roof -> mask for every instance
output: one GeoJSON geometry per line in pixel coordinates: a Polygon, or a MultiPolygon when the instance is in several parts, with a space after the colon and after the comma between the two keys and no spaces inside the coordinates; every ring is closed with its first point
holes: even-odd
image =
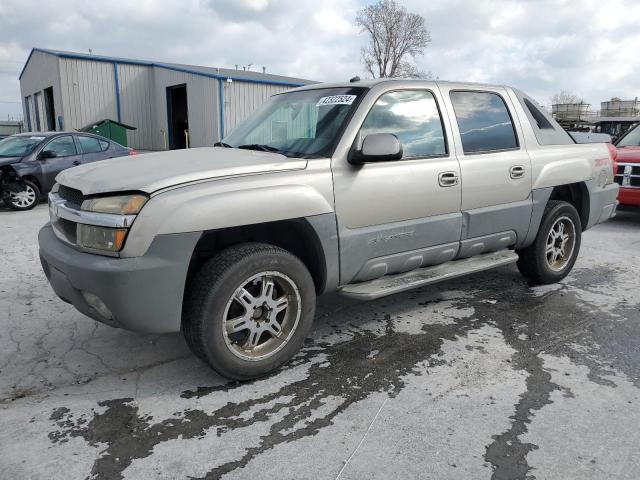
{"type": "Polygon", "coordinates": [[[377,85],[387,83],[414,83],[424,85],[440,85],[458,89],[486,87],[491,89],[498,88],[506,88],[506,85],[469,82],[459,82],[435,80],[407,78],[377,78],[375,79],[367,79],[361,80],[330,83],[312,84],[305,85],[297,90],[304,90],[322,88],[341,88],[360,87],[371,88],[377,85]]]}
{"type": "Polygon", "coordinates": [[[316,82],[310,80],[250,71],[191,65],[170,63],[115,57],[88,54],[39,48],[33,48],[30,53],[20,74],[19,79],[21,79],[28,64],[34,52],[39,52],[52,55],[61,58],[66,58],[110,63],[147,66],[161,68],[213,78],[222,79],[230,79],[240,81],[245,81],[255,83],[263,83],[296,87],[316,82]]]}
{"type": "Polygon", "coordinates": [[[49,131],[45,132],[23,132],[15,134],[12,136],[28,137],[32,136],[43,137],[48,137],[56,135],[65,134],[76,133],[78,132],[64,132],[52,131],[49,131]]]}
{"type": "Polygon", "coordinates": [[[41,132],[24,132],[13,134],[12,136],[28,137],[32,136],[37,137],[48,137],[66,135],[72,134],[77,135],[79,134],[84,135],[89,135],[100,136],[90,133],[92,132],[72,131],[45,131],[41,132]]]}

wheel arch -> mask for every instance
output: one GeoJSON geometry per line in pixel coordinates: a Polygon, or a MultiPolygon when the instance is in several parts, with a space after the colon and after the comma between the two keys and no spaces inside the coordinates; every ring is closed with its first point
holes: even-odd
{"type": "MultiPolygon", "coordinates": [[[[317,295],[332,289],[337,280],[334,270],[337,270],[337,234],[334,243],[324,230],[331,227],[331,222],[335,231],[335,215],[326,215],[333,218],[328,219],[310,218],[298,218],[204,231],[192,253],[185,288],[186,289],[194,275],[207,260],[222,250],[233,245],[250,242],[262,242],[277,246],[290,252],[296,256],[305,264],[313,279],[317,295]]],[[[325,217],[324,214],[316,217],[325,217]]]]}
{"type": "Polygon", "coordinates": [[[567,202],[574,206],[578,212],[581,221],[582,231],[586,230],[588,224],[590,213],[590,197],[589,190],[585,182],[579,182],[570,184],[555,186],[552,191],[549,200],[558,200],[567,202]]]}
{"type": "Polygon", "coordinates": [[[585,182],[577,182],[551,187],[541,188],[533,190],[533,205],[531,218],[529,228],[526,237],[516,244],[516,249],[522,249],[527,247],[533,243],[535,239],[543,219],[544,212],[549,201],[554,200],[566,201],[575,207],[578,212],[580,218],[582,231],[587,229],[590,213],[590,196],[589,189],[585,182]]]}

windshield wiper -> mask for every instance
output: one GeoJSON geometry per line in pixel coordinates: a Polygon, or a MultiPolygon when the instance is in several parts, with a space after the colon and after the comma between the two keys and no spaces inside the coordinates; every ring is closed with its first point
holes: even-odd
{"type": "Polygon", "coordinates": [[[241,145],[236,148],[242,149],[253,150],[254,150],[270,152],[280,152],[280,150],[274,147],[268,145],[262,144],[248,144],[244,145],[241,145]]]}
{"type": "Polygon", "coordinates": [[[214,142],[214,147],[220,147],[229,148],[233,148],[232,146],[226,143],[222,142],[216,142],[215,144],[214,142]]]}

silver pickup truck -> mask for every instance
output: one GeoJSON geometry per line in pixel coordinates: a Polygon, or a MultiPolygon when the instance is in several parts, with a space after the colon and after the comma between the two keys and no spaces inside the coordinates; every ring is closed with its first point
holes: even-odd
{"type": "Polygon", "coordinates": [[[615,215],[617,192],[610,149],[604,143],[578,144],[524,92],[503,86],[405,80],[379,80],[311,85],[274,96],[215,147],[156,153],[82,166],[61,172],[49,197],[50,221],[39,233],[41,264],[56,294],[88,316],[109,325],[142,332],[182,332],[193,352],[221,374],[239,380],[261,376],[279,367],[297,352],[313,324],[316,296],[335,291],[352,298],[368,300],[513,262],[533,284],[557,282],[568,274],[576,261],[583,231],[615,215]]]}

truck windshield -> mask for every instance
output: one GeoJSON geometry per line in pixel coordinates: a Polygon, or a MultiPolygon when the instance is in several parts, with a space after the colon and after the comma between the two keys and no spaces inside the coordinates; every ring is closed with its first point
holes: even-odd
{"type": "Polygon", "coordinates": [[[297,91],[276,95],[260,107],[219,144],[224,146],[278,152],[291,157],[326,157],[332,154],[342,130],[366,89],[361,87],[331,88],[297,91]]]}
{"type": "Polygon", "coordinates": [[[640,146],[640,129],[637,125],[623,137],[620,140],[616,145],[618,147],[628,147],[632,146],[635,147],[640,146]]]}
{"type": "Polygon", "coordinates": [[[36,147],[39,144],[44,140],[44,137],[32,136],[30,137],[24,136],[18,137],[9,137],[0,141],[0,157],[22,157],[32,152],[36,147]]]}

